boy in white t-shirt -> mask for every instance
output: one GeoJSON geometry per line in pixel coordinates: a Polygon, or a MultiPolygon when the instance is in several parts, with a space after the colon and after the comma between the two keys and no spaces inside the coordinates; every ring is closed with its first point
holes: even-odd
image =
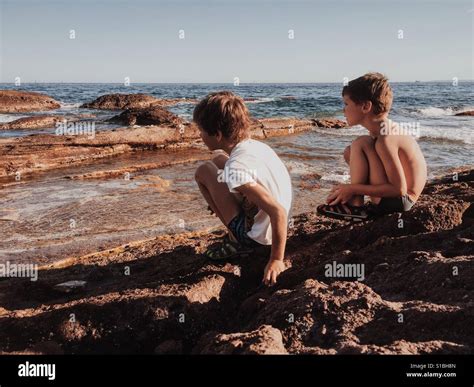
{"type": "Polygon", "coordinates": [[[263,282],[267,285],[275,284],[277,277],[285,268],[283,261],[287,235],[287,227],[292,198],[292,189],[290,177],[285,166],[276,154],[268,145],[250,138],[250,116],[243,99],[230,92],[225,91],[210,94],[197,104],[192,118],[199,128],[202,140],[210,150],[223,150],[224,152],[201,165],[196,170],[195,179],[211,211],[217,215],[230,232],[219,247],[206,250],[206,256],[212,260],[224,260],[248,254],[262,246],[271,246],[270,258],[264,272],[263,282]]]}

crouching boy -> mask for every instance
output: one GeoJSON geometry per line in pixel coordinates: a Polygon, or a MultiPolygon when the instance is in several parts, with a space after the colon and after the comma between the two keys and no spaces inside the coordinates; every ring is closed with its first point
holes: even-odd
{"type": "Polygon", "coordinates": [[[284,164],[276,154],[268,145],[250,138],[250,116],[243,99],[227,91],[210,94],[199,102],[194,111],[193,118],[199,129],[202,140],[210,150],[224,151],[198,167],[195,174],[195,178],[201,192],[209,207],[227,228],[229,232],[218,247],[207,250],[205,254],[209,259],[221,261],[248,254],[262,246],[271,246],[270,257],[264,271],[263,282],[268,285],[275,284],[277,277],[286,268],[283,263],[287,234],[288,217],[292,201],[292,187],[289,174],[284,164]]]}

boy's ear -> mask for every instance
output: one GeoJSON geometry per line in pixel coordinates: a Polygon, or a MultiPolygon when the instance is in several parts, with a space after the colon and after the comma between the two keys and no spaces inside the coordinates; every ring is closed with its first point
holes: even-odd
{"type": "Polygon", "coordinates": [[[372,102],[370,101],[364,101],[362,104],[362,112],[366,114],[370,112],[372,109],[372,102]]]}
{"type": "Polygon", "coordinates": [[[218,130],[217,129],[217,134],[214,136],[216,136],[216,140],[220,142],[222,140],[223,136],[222,132],[218,130]]]}

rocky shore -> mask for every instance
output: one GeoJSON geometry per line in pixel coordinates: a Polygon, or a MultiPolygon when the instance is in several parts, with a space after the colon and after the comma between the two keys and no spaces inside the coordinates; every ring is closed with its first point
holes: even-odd
{"type": "Polygon", "coordinates": [[[49,96],[39,93],[22,91],[4,90],[0,90],[0,113],[16,113],[40,111],[44,111],[57,109],[60,107],[60,103],[49,96]]]}
{"type": "MultiPolygon", "coordinates": [[[[199,132],[193,124],[168,111],[163,107],[182,102],[194,104],[195,100],[172,99],[159,99],[143,94],[108,94],[100,97],[81,107],[124,111],[108,120],[127,127],[112,130],[96,131],[89,128],[93,115],[87,114],[70,116],[44,115],[22,118],[0,125],[0,129],[35,129],[49,127],[64,123],[77,124],[77,133],[67,128],[53,134],[39,134],[16,138],[0,138],[0,178],[18,179],[18,174],[22,175],[74,165],[79,165],[92,162],[96,160],[131,152],[145,150],[195,146],[200,143],[199,132]]],[[[254,119],[251,130],[253,138],[262,139],[270,137],[295,134],[310,130],[315,127],[338,128],[346,126],[345,122],[334,118],[324,119],[300,119],[285,117],[279,118],[254,119]]],[[[54,105],[49,97],[34,93],[16,92],[25,105],[15,105],[17,110],[21,107],[33,112],[41,103],[43,108],[58,105],[54,105]]],[[[15,100],[9,91],[0,91],[0,100],[9,98],[9,109],[13,111],[15,100]]]]}
{"type": "MultiPolygon", "coordinates": [[[[286,256],[287,269],[273,288],[262,287],[261,278],[267,257],[262,253],[219,265],[208,262],[201,254],[208,246],[219,241],[226,230],[163,234],[155,238],[115,243],[112,248],[94,248],[92,254],[77,253],[61,261],[44,260],[36,281],[25,278],[0,278],[0,353],[74,353],[317,354],[405,354],[471,353],[474,349],[474,169],[456,170],[428,184],[413,210],[403,214],[395,214],[369,222],[354,224],[322,218],[313,212],[302,213],[291,220],[286,256]],[[331,269],[341,266],[361,269],[358,278],[331,269]]],[[[18,138],[0,138],[0,177],[4,188],[21,186],[26,188],[9,194],[27,197],[32,189],[26,176],[36,177],[44,173],[72,184],[92,182],[90,186],[74,187],[73,202],[46,211],[36,219],[21,219],[15,208],[4,207],[1,219],[19,235],[33,235],[39,246],[69,241],[86,245],[89,237],[85,232],[80,240],[69,232],[70,206],[79,207],[78,218],[93,219],[85,226],[106,233],[118,226],[103,224],[119,206],[140,229],[153,226],[136,217],[129,206],[136,206],[137,195],[121,202],[113,194],[119,184],[109,180],[111,193],[98,198],[97,213],[90,214],[95,179],[107,179],[145,171],[151,173],[139,177],[152,187],[156,197],[147,192],[143,204],[149,220],[161,214],[145,204],[152,197],[160,202],[168,180],[151,172],[169,164],[190,163],[209,157],[195,125],[166,110],[167,106],[196,101],[179,99],[159,99],[143,94],[108,94],[83,105],[84,109],[110,110],[115,115],[111,120],[125,127],[88,133],[36,134],[18,138]],[[160,151],[164,157],[156,159],[144,158],[144,151],[160,151]],[[122,160],[114,164],[96,163],[113,157],[122,160]],[[44,230],[56,232],[51,240],[43,238],[44,230]],[[84,197],[76,204],[76,197],[82,193],[84,197]]],[[[0,111],[4,113],[51,112],[18,119],[0,126],[7,130],[48,128],[65,120],[82,123],[95,118],[88,112],[64,117],[53,112],[62,105],[50,97],[38,93],[0,91],[0,111]]],[[[319,128],[343,128],[347,123],[333,118],[303,119],[285,117],[256,119],[252,123],[252,137],[260,139],[297,134],[319,128]]],[[[311,192],[322,177],[313,172],[302,188],[311,192]]],[[[28,261],[35,253],[35,247],[13,253],[28,261]]],[[[6,252],[18,237],[5,232],[6,252]]],[[[54,200],[63,200],[66,193],[61,191],[54,200]]],[[[181,200],[186,206],[189,195],[181,200]]],[[[174,201],[178,193],[170,192],[174,201]]],[[[162,210],[168,217],[168,207],[162,210]]]]}
{"type": "Polygon", "coordinates": [[[426,188],[413,210],[402,215],[394,214],[369,222],[354,224],[322,218],[312,212],[296,216],[290,230],[286,258],[289,269],[283,273],[275,287],[266,288],[261,285],[261,278],[266,259],[262,254],[218,265],[206,261],[201,254],[208,245],[216,242],[225,230],[212,233],[198,232],[162,236],[79,257],[75,257],[41,268],[37,280],[6,278],[0,281],[0,350],[4,353],[115,353],[308,354],[408,354],[471,353],[474,349],[474,205],[474,170],[463,170],[433,181],[426,188]],[[327,267],[336,264],[363,264],[363,280],[327,276],[327,267]],[[67,285],[57,286],[69,281],[84,281],[67,285]]]}

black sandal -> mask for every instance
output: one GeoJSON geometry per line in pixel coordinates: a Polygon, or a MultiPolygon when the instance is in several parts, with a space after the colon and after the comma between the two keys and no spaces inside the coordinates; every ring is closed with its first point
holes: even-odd
{"type": "Polygon", "coordinates": [[[317,207],[317,213],[324,216],[340,220],[357,221],[364,221],[372,219],[376,216],[370,205],[354,206],[349,204],[345,204],[345,205],[349,211],[348,213],[341,203],[336,205],[321,205],[317,207]]]}
{"type": "Polygon", "coordinates": [[[228,235],[226,235],[221,243],[217,246],[208,248],[204,254],[207,258],[213,261],[226,261],[234,258],[241,257],[245,257],[255,252],[253,248],[246,247],[242,245],[237,242],[232,241],[228,235]]]}

